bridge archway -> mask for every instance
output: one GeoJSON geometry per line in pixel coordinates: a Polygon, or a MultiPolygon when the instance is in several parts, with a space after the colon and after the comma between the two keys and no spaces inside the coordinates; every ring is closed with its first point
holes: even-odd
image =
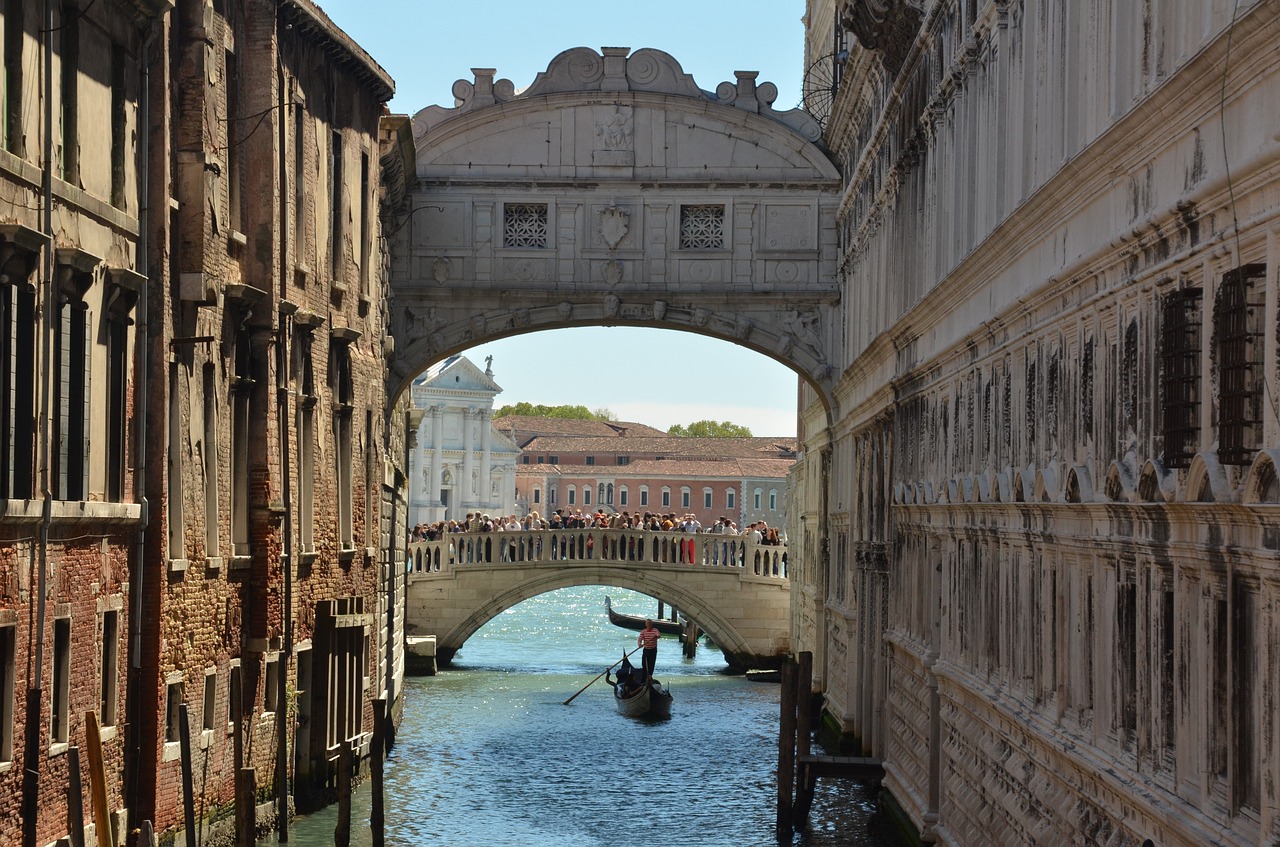
{"type": "Polygon", "coordinates": [[[588,326],[635,326],[689,331],[747,347],[783,363],[802,376],[830,410],[838,355],[835,212],[841,187],[837,168],[818,145],[820,127],[802,110],[774,111],[776,87],[745,71],[710,92],[702,90],[670,55],[653,49],[575,48],[559,54],[526,90],[519,93],[491,69],[474,69],[474,80],[455,82],[456,107],[429,106],[413,117],[416,174],[390,239],[393,349],[389,390],[396,397],[431,363],[484,342],[541,330],[588,326]]]}

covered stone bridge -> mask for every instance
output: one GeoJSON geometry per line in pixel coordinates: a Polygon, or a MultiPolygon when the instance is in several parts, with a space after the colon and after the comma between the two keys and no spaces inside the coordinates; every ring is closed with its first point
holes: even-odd
{"type": "Polygon", "coordinates": [[[406,634],[437,636],[437,659],[445,665],[479,627],[520,602],[556,589],[586,585],[618,586],[650,595],[683,611],[718,645],[732,669],[777,668],[789,651],[790,589],[786,546],[758,544],[744,537],[626,530],[577,529],[487,533],[460,533],[438,540],[409,545],[406,634]]]}

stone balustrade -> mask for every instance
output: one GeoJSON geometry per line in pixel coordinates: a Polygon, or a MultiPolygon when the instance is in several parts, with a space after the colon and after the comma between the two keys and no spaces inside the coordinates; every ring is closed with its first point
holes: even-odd
{"type": "Polygon", "coordinates": [[[660,566],[684,566],[704,568],[738,568],[746,575],[787,581],[787,546],[757,543],[748,537],[703,533],[663,532],[591,528],[551,530],[453,533],[440,540],[409,543],[408,572],[411,580],[450,575],[457,569],[480,565],[539,563],[591,564],[632,562],[660,566]]]}

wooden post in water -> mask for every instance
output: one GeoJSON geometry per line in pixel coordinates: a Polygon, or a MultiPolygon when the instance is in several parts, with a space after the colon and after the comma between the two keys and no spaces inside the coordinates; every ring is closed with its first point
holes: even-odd
{"type": "Polygon", "coordinates": [[[138,840],[139,847],[157,847],[156,839],[154,833],[152,822],[148,819],[141,822],[138,840]]]}
{"type": "Polygon", "coordinates": [[[241,799],[238,808],[242,809],[238,837],[241,847],[256,847],[256,769],[252,767],[245,767],[240,769],[237,779],[237,797],[241,799]]]}
{"type": "Polygon", "coordinates": [[[100,731],[96,712],[91,710],[85,714],[87,749],[88,753],[92,802],[96,834],[98,843],[101,847],[114,847],[114,834],[111,829],[108,805],[108,797],[100,731]]]}
{"type": "Polygon", "coordinates": [[[371,744],[370,762],[372,795],[371,800],[370,822],[372,837],[372,847],[383,847],[385,843],[384,830],[385,825],[384,804],[384,767],[386,728],[386,699],[378,698],[373,701],[374,722],[371,744]]]}
{"type": "Polygon", "coordinates": [[[795,762],[796,705],[796,665],[788,661],[781,667],[780,720],[778,746],[776,838],[780,841],[790,841],[792,832],[792,802],[795,762]]]}
{"type": "Polygon", "coordinates": [[[68,782],[68,820],[69,838],[71,847],[84,847],[84,825],[82,780],[79,750],[78,746],[70,746],[67,750],[68,782]]]}
{"type": "Polygon", "coordinates": [[[345,739],[341,742],[338,763],[337,785],[338,793],[338,813],[334,836],[335,847],[350,847],[351,811],[352,753],[350,741],[345,739]]]}
{"type": "Polygon", "coordinates": [[[797,719],[796,726],[797,768],[796,799],[793,814],[793,824],[795,828],[803,830],[807,823],[814,792],[814,781],[810,774],[800,763],[804,757],[810,756],[811,750],[812,722],[812,679],[813,655],[808,650],[798,653],[797,682],[797,719]]]}
{"type": "Polygon", "coordinates": [[[179,706],[179,733],[181,773],[186,847],[197,847],[193,779],[193,765],[188,707],[183,701],[179,706]]]}

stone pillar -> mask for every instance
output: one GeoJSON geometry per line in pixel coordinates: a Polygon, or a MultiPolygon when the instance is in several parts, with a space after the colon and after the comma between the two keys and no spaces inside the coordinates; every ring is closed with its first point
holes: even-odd
{"type": "Polygon", "coordinates": [[[437,404],[430,407],[432,432],[432,460],[430,478],[432,488],[427,493],[426,502],[439,506],[443,475],[443,406],[437,404]]]}
{"type": "Polygon", "coordinates": [[[463,456],[462,481],[459,487],[460,493],[460,504],[464,509],[475,505],[475,488],[473,480],[474,472],[474,438],[473,421],[475,410],[467,408],[462,411],[463,427],[463,456]]]}
{"type": "Polygon", "coordinates": [[[492,487],[491,474],[492,470],[491,451],[491,409],[479,409],[477,413],[481,435],[481,447],[480,490],[478,494],[478,502],[486,507],[492,505],[492,487]]]}

